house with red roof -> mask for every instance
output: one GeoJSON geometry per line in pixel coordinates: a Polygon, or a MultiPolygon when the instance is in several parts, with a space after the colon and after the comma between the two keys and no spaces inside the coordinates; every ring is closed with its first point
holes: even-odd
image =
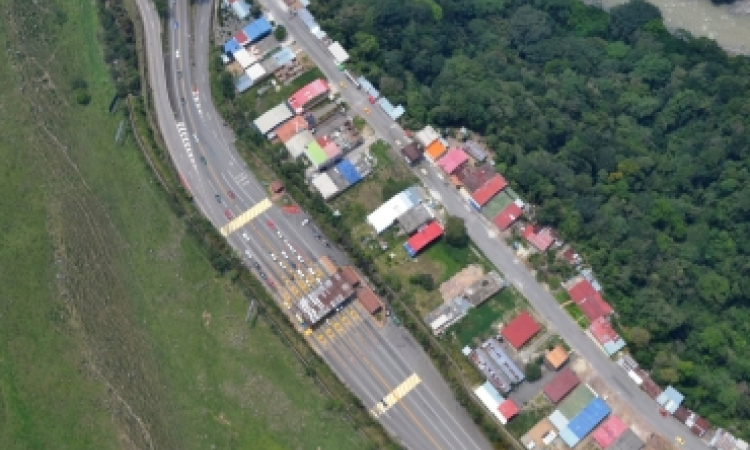
{"type": "Polygon", "coordinates": [[[608,417],[594,432],[592,436],[600,448],[606,450],[630,428],[617,416],[613,414],[608,417]]]}
{"type": "Polygon", "coordinates": [[[527,343],[530,339],[540,331],[540,326],[531,316],[528,312],[524,311],[503,327],[501,334],[506,341],[517,350],[527,343]]]}
{"type": "Polygon", "coordinates": [[[326,97],[329,92],[329,84],[323,79],[318,79],[308,84],[297,91],[288,99],[289,106],[298,113],[300,113],[317,103],[326,97]]]}
{"type": "Polygon", "coordinates": [[[545,227],[543,228],[529,223],[523,230],[523,238],[541,252],[546,251],[551,246],[555,239],[553,230],[549,227],[545,227]]]}
{"type": "Polygon", "coordinates": [[[515,403],[511,399],[507,399],[503,402],[502,402],[498,408],[499,414],[505,418],[506,423],[518,414],[519,409],[515,403]]]}
{"type": "Polygon", "coordinates": [[[517,199],[507,206],[498,213],[493,220],[493,223],[502,231],[504,231],[510,227],[523,213],[522,207],[523,203],[520,199],[517,199]]]}
{"type": "Polygon", "coordinates": [[[467,154],[463,149],[459,148],[453,148],[437,161],[437,165],[441,167],[446,174],[451,174],[462,165],[466,163],[469,158],[467,154]]]}
{"type": "Polygon", "coordinates": [[[591,323],[589,330],[591,334],[605,351],[607,354],[612,355],[616,353],[625,347],[626,343],[613,328],[608,318],[606,317],[600,317],[591,323]]]}
{"type": "Polygon", "coordinates": [[[607,317],[613,313],[613,309],[609,303],[605,301],[601,294],[588,279],[581,278],[574,280],[574,284],[570,287],[567,290],[571,298],[581,309],[588,319],[592,322],[601,317],[607,317]]]}
{"type": "Polygon", "coordinates": [[[443,228],[437,221],[433,221],[408,239],[404,246],[410,257],[413,257],[431,243],[443,235],[443,228]]]}
{"type": "Polygon", "coordinates": [[[571,370],[570,367],[566,367],[555,375],[543,388],[544,395],[553,403],[557,403],[564,399],[570,392],[580,384],[580,380],[576,373],[571,370]]]}
{"type": "Polygon", "coordinates": [[[508,185],[507,181],[505,180],[503,176],[499,174],[496,174],[478,189],[472,193],[470,202],[475,209],[479,210],[498,193],[508,185]]]}

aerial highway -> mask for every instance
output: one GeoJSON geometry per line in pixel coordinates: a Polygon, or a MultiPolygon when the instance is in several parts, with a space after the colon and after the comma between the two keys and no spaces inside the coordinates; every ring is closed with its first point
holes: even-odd
{"type": "MultiPolygon", "coordinates": [[[[412,169],[434,196],[441,202],[449,213],[463,218],[473,241],[502,273],[529,301],[535,309],[567,342],[579,355],[587,360],[610,386],[640,416],[649,422],[657,432],[670,441],[680,437],[686,448],[695,449],[706,448],[705,444],[675,419],[661,416],[656,403],[636,386],[624,371],[612,362],[559,305],[555,299],[536,280],[534,275],[524,266],[518,263],[515,253],[499,236],[493,226],[463,200],[455,189],[450,187],[431,164],[424,162],[412,169]]],[[[284,26],[322,71],[339,89],[346,102],[360,115],[365,118],[374,131],[397,150],[409,141],[404,130],[376,106],[370,105],[364,93],[351,83],[339,69],[323,44],[313,36],[299,18],[291,14],[281,0],[261,0],[262,4],[271,12],[278,23],[284,26]]],[[[394,159],[402,159],[394,153],[394,159]]]]}
{"type": "MultiPolygon", "coordinates": [[[[199,209],[226,238],[250,269],[265,282],[281,306],[288,310],[298,297],[310,294],[324,274],[318,258],[326,254],[339,264],[347,264],[346,257],[324,239],[305,215],[286,213],[269,199],[268,189],[256,180],[234,148],[232,135],[215,109],[210,93],[208,58],[213,49],[209,36],[213,2],[171,1],[169,19],[163,23],[149,0],[136,0],[145,32],[150,83],[159,126],[174,164],[199,209]],[[164,52],[162,44],[165,37],[169,48],[164,52]]],[[[356,302],[345,306],[308,336],[310,343],[371,412],[399,442],[409,449],[483,450],[492,448],[461,407],[455,402],[449,389],[426,355],[402,328],[376,323],[356,302]]]]}

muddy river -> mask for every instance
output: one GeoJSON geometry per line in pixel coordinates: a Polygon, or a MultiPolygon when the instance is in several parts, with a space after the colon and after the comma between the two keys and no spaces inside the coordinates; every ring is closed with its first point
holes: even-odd
{"type": "MultiPolygon", "coordinates": [[[[750,54],[750,0],[743,0],[728,6],[715,6],[708,0],[647,0],[661,10],[666,26],[670,29],[685,29],[695,36],[705,36],[715,40],[721,46],[731,53],[750,54]]],[[[594,0],[586,2],[599,4],[607,9],[626,2],[628,0],[594,0]]]]}

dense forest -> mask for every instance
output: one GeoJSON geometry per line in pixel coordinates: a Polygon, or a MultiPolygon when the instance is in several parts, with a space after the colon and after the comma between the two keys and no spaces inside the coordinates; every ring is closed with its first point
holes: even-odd
{"type": "Polygon", "coordinates": [[[687,406],[746,437],[750,436],[750,344],[750,172],[750,59],[729,56],[711,40],[667,33],[657,8],[639,0],[605,11],[571,0],[320,0],[311,7],[325,30],[351,52],[353,69],[371,78],[394,103],[403,103],[407,109],[406,126],[416,127],[427,122],[446,128],[466,126],[484,135],[501,170],[529,202],[538,205],[538,221],[555,226],[593,266],[618,312],[620,326],[640,362],[663,384],[674,384],[688,396],[687,406]]]}

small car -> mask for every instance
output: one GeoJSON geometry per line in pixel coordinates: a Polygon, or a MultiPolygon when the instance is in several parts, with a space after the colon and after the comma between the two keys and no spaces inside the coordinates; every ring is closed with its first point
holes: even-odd
{"type": "Polygon", "coordinates": [[[215,198],[218,203],[221,203],[221,196],[219,194],[215,194],[215,198]]]}
{"type": "Polygon", "coordinates": [[[278,260],[275,254],[274,253],[270,253],[270,255],[273,261],[278,261],[278,260]]]}
{"type": "Polygon", "coordinates": [[[245,250],[245,254],[248,259],[252,259],[252,252],[251,254],[250,250],[245,250]]]}
{"type": "Polygon", "coordinates": [[[248,232],[244,232],[243,231],[242,236],[245,241],[250,241],[250,238],[248,234],[246,233],[248,232]]]}
{"type": "Polygon", "coordinates": [[[226,218],[231,220],[233,218],[233,214],[232,213],[229,209],[225,209],[224,212],[226,218]]]}
{"type": "Polygon", "coordinates": [[[233,191],[229,190],[227,192],[228,197],[232,199],[235,199],[236,197],[235,193],[233,191]]]}

